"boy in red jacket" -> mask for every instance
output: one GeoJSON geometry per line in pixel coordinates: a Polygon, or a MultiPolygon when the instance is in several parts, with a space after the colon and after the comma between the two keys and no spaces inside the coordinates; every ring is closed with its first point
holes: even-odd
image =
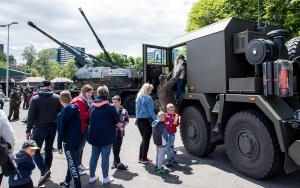
{"type": "Polygon", "coordinates": [[[165,121],[165,127],[166,125],[168,135],[166,152],[167,154],[167,163],[164,165],[168,167],[170,166],[173,166],[174,160],[174,149],[175,133],[177,132],[177,128],[179,125],[179,115],[175,113],[175,108],[173,104],[170,103],[166,106],[167,110],[165,121]]]}

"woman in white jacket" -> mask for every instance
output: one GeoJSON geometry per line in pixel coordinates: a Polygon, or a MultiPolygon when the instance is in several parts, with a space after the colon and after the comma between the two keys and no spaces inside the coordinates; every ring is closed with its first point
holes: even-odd
{"type": "MultiPolygon", "coordinates": [[[[15,145],[15,140],[16,140],[15,136],[15,132],[12,128],[12,127],[9,122],[5,113],[3,110],[0,110],[0,137],[1,137],[7,142],[11,145],[12,149],[12,151],[15,145]]],[[[3,176],[2,172],[2,168],[0,165],[0,186],[1,188],[1,184],[3,176]]]]}

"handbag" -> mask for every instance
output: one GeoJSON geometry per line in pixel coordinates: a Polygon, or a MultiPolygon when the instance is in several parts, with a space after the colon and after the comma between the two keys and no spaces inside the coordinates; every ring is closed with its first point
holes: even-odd
{"type": "Polygon", "coordinates": [[[9,159],[9,154],[11,147],[9,143],[7,143],[1,136],[0,141],[0,157],[1,155],[0,162],[0,166],[1,166],[6,163],[9,159]]]}
{"type": "Polygon", "coordinates": [[[1,166],[2,167],[2,171],[3,175],[7,177],[17,172],[17,174],[19,174],[17,170],[16,166],[12,159],[11,160],[10,156],[6,163],[1,166]]]}

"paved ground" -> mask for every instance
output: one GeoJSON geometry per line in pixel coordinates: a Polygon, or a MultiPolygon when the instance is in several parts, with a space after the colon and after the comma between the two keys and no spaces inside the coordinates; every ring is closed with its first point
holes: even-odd
{"type": "MultiPolygon", "coordinates": [[[[130,166],[127,171],[111,170],[109,172],[116,180],[109,185],[105,185],[105,187],[119,188],[126,187],[141,187],[145,188],[160,187],[192,187],[213,188],[218,187],[222,188],[261,187],[277,188],[286,187],[300,187],[300,171],[289,174],[286,174],[282,171],[274,177],[266,180],[253,180],[238,173],[231,165],[227,157],[224,146],[218,146],[214,153],[205,158],[200,158],[189,155],[186,151],[181,142],[179,133],[176,137],[175,145],[178,152],[174,159],[179,163],[170,169],[170,174],[158,175],[154,170],[154,164],[148,164],[144,165],[137,162],[139,145],[141,138],[137,129],[134,124],[135,118],[130,118],[130,123],[126,129],[126,135],[124,139],[121,154],[122,162],[130,166]]],[[[54,156],[51,179],[43,187],[55,188],[59,187],[58,183],[63,180],[66,172],[66,164],[65,155],[60,155],[54,151],[54,156]]],[[[20,149],[25,138],[25,125],[20,121],[10,123],[16,132],[17,139],[15,151],[20,149]]],[[[81,176],[82,187],[99,187],[103,185],[98,181],[92,185],[88,184],[89,175],[81,176]]],[[[88,166],[91,151],[91,147],[87,144],[84,151],[84,164],[88,166]]],[[[36,187],[39,179],[39,170],[37,168],[33,171],[32,178],[36,187]]],[[[149,155],[154,160],[155,152],[155,147],[151,140],[149,155]]],[[[1,187],[8,188],[7,178],[4,178],[1,187]]],[[[101,166],[99,162],[96,173],[101,178],[101,166]]],[[[24,118],[27,114],[27,110],[21,110],[20,118],[24,118]]],[[[8,106],[5,104],[4,112],[8,113],[8,106]]]]}

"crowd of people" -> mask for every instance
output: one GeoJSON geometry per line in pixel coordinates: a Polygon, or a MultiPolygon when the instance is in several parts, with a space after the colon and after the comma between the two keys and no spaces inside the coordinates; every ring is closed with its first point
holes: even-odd
{"type": "MultiPolygon", "coordinates": [[[[81,187],[81,183],[80,176],[86,174],[88,169],[90,173],[89,183],[92,184],[100,178],[95,174],[100,154],[101,154],[102,183],[107,184],[115,180],[109,173],[109,158],[112,150],[114,160],[110,168],[115,169],[125,170],[129,167],[121,162],[120,152],[125,132],[125,128],[129,122],[128,111],[121,106],[121,97],[117,95],[113,97],[111,103],[109,100],[109,91],[107,86],[98,86],[96,100],[92,99],[93,91],[93,87],[87,84],[82,87],[80,95],[73,100],[69,91],[62,91],[60,95],[53,93],[53,86],[50,81],[46,80],[40,84],[39,91],[33,94],[31,89],[29,88],[30,95],[24,96],[23,109],[28,109],[27,125],[26,130],[26,139],[20,151],[13,155],[18,170],[9,177],[9,186],[13,188],[23,187],[33,187],[33,183],[30,176],[36,164],[40,172],[40,178],[38,182],[38,186],[45,184],[51,177],[51,169],[53,158],[53,148],[54,140],[57,133],[57,148],[59,154],[65,154],[68,169],[64,180],[58,184],[61,187],[70,187],[71,181],[73,180],[74,187],[81,187]],[[88,168],[83,165],[82,157],[84,148],[87,141],[92,146],[92,150],[88,168]],[[41,154],[41,149],[45,143],[43,157],[41,154]]],[[[161,175],[168,172],[163,166],[163,161],[167,153],[166,167],[170,167],[174,165],[174,148],[175,134],[180,123],[178,115],[175,108],[178,98],[173,95],[172,87],[181,79],[182,74],[186,68],[180,61],[180,66],[174,69],[170,76],[162,75],[159,78],[160,83],[157,89],[160,102],[160,112],[155,115],[151,94],[154,88],[152,84],[146,83],[142,86],[136,97],[136,124],[142,138],[139,148],[138,162],[144,164],[153,162],[148,156],[149,145],[152,136],[157,149],[155,165],[155,171],[161,175]]],[[[16,108],[20,109],[21,98],[20,93],[12,88],[9,114],[7,118],[3,110],[0,110],[0,135],[6,141],[10,143],[13,149],[15,139],[14,132],[9,123],[10,118],[19,119],[19,113],[16,108]]],[[[0,166],[0,186],[3,177],[0,166]]]]}

